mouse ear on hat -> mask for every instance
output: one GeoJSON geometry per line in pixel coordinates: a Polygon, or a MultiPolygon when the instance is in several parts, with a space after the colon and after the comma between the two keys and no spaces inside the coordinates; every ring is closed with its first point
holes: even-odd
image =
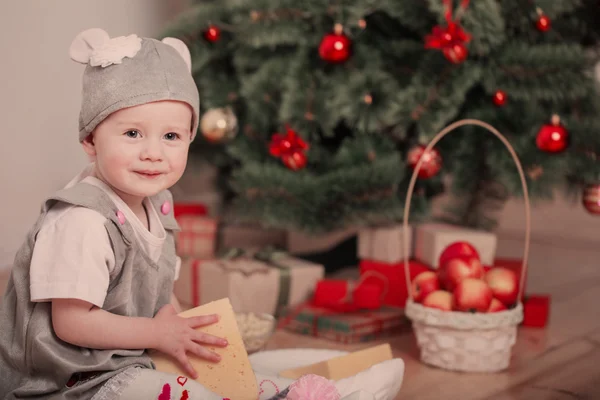
{"type": "Polygon", "coordinates": [[[71,44],[69,51],[70,58],[74,61],[84,64],[88,63],[95,48],[102,46],[105,43],[111,39],[107,32],[99,28],[93,28],[81,32],[77,35],[71,44]]]}
{"type": "Polygon", "coordinates": [[[171,37],[167,37],[162,40],[162,42],[174,48],[181,55],[185,62],[187,66],[189,71],[191,72],[191,55],[189,50],[185,43],[179,39],[171,37]]]}

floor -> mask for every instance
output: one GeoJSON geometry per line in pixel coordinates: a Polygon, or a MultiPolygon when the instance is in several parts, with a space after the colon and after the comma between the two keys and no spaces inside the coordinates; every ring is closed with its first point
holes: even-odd
{"type": "MultiPolygon", "coordinates": [[[[573,245],[568,247],[554,243],[531,243],[528,293],[549,293],[552,299],[550,324],[545,328],[519,328],[517,343],[514,347],[511,367],[506,372],[491,374],[477,374],[455,373],[429,367],[419,361],[419,352],[412,332],[389,339],[395,356],[403,359],[406,364],[404,383],[396,400],[547,400],[600,399],[600,314],[598,310],[600,291],[600,249],[578,249],[573,245]]],[[[319,348],[337,348],[349,351],[371,346],[377,342],[348,346],[337,345],[331,342],[279,331],[274,336],[268,345],[269,349],[298,347],[319,348]]],[[[522,244],[516,240],[500,240],[498,252],[504,256],[519,257],[522,253],[522,244]]]]}
{"type": "MultiPolygon", "coordinates": [[[[419,355],[413,335],[409,333],[390,339],[396,357],[400,357],[406,362],[406,370],[403,386],[396,400],[545,400],[600,399],[600,316],[598,309],[600,290],[600,248],[577,248],[577,244],[551,243],[534,243],[531,248],[528,293],[549,293],[552,297],[551,320],[549,326],[543,329],[520,328],[517,342],[513,350],[513,359],[509,371],[493,374],[475,374],[453,373],[429,367],[419,361],[419,355]]],[[[297,347],[318,348],[338,348],[350,351],[373,345],[377,342],[346,346],[278,330],[268,345],[268,349],[297,347]]],[[[497,253],[503,256],[518,257],[522,252],[522,241],[514,239],[500,239],[497,253]]],[[[4,289],[6,277],[0,273],[0,293],[4,289]]]]}

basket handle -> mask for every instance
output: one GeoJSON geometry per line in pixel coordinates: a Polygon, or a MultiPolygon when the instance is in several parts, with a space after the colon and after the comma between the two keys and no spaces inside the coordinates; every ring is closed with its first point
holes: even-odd
{"type": "MultiPolygon", "coordinates": [[[[490,125],[477,119],[462,119],[451,124],[439,132],[430,142],[425,149],[424,153],[429,152],[442,138],[453,130],[461,126],[468,125],[476,125],[486,129],[500,139],[510,153],[515,163],[519,173],[523,189],[525,205],[525,241],[523,259],[519,284],[519,289],[518,302],[522,298],[527,267],[527,262],[529,254],[530,236],[531,225],[530,224],[530,205],[529,198],[525,176],[520,162],[514,149],[507,140],[500,132],[490,125]]],[[[417,176],[423,162],[423,157],[420,157],[413,171],[406,198],[404,210],[403,227],[403,239],[404,261],[405,276],[408,293],[410,300],[414,301],[411,287],[411,283],[409,269],[409,251],[407,238],[409,233],[408,224],[408,219],[412,195],[416,181],[417,176]]]]}

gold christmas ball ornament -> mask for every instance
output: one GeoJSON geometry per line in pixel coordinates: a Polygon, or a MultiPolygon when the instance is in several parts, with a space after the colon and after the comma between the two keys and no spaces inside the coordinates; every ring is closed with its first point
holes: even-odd
{"type": "Polygon", "coordinates": [[[201,117],[200,126],[202,134],[207,141],[215,143],[233,139],[237,135],[238,129],[238,122],[236,117],[231,108],[227,107],[223,108],[210,109],[201,117]]]}

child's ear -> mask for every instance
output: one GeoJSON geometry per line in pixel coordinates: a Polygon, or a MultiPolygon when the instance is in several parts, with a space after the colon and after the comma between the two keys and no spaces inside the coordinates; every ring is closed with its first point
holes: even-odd
{"type": "Polygon", "coordinates": [[[81,143],[84,150],[88,155],[90,157],[95,157],[96,155],[96,150],[94,142],[93,134],[89,134],[81,143]]]}

